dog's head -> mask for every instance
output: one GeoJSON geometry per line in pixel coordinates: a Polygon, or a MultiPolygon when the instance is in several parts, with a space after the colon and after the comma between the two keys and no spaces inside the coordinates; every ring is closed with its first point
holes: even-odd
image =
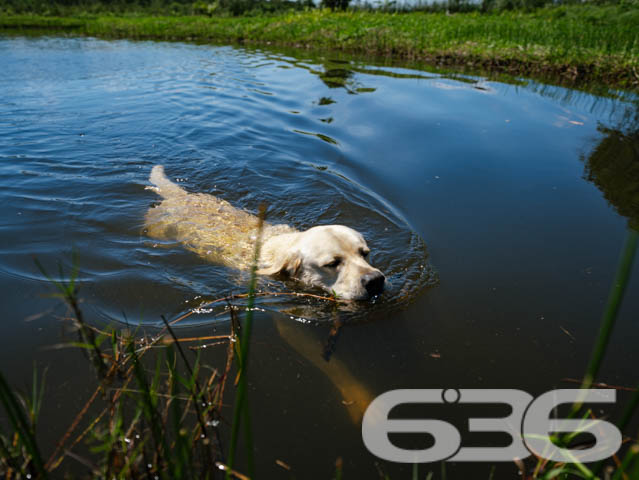
{"type": "Polygon", "coordinates": [[[263,250],[266,265],[258,272],[266,275],[281,274],[313,286],[317,286],[342,298],[351,300],[368,298],[381,293],[384,287],[385,278],[381,271],[371,266],[366,260],[370,250],[361,234],[349,227],[338,225],[318,226],[302,232],[289,233],[272,237],[265,242],[263,250]]]}

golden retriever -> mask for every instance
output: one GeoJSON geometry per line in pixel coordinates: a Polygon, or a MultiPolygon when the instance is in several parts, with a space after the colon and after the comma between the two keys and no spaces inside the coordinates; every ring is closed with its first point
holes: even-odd
{"type": "MultiPolygon", "coordinates": [[[[319,287],[345,300],[360,300],[382,294],[385,278],[381,271],[371,266],[366,259],[370,251],[362,235],[349,227],[338,225],[317,226],[301,232],[287,225],[275,225],[264,223],[263,242],[258,273],[268,275],[283,275],[308,286],[319,287]]],[[[232,206],[229,202],[208,194],[189,193],[167,178],[161,165],[157,165],[152,168],[149,180],[153,187],[149,187],[163,197],[163,202],[148,210],[145,221],[147,234],[154,238],[177,241],[200,256],[212,262],[224,264],[237,269],[250,269],[256,237],[257,217],[232,206]]]]}

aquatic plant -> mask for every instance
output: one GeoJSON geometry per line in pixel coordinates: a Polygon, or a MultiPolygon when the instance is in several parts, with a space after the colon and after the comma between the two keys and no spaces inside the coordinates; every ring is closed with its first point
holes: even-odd
{"type": "Polygon", "coordinates": [[[30,400],[24,399],[8,387],[0,374],[0,401],[10,421],[11,430],[8,435],[0,435],[0,473],[7,478],[45,478],[51,474],[59,475],[64,459],[74,459],[88,467],[93,478],[208,478],[225,466],[223,462],[222,447],[218,429],[223,396],[233,361],[235,329],[230,334],[194,339],[178,338],[169,322],[164,319],[165,325],[160,333],[151,337],[124,329],[100,329],[84,322],[79,305],[76,264],[69,279],[51,280],[70,310],[69,318],[81,339],[70,344],[86,352],[95,368],[99,384],[57,444],[47,461],[43,461],[37,441],[36,425],[43,394],[44,382],[34,372],[33,393],[30,400]],[[197,348],[195,358],[189,360],[182,347],[182,343],[210,341],[227,343],[227,361],[222,373],[203,364],[197,348]],[[72,449],[81,442],[86,443],[94,454],[89,458],[80,456],[72,449]],[[88,413],[91,409],[99,411],[90,419],[88,413]],[[152,373],[147,372],[148,365],[154,365],[152,373]]]}
{"type": "MultiPolygon", "coordinates": [[[[80,338],[70,344],[86,352],[97,375],[97,387],[58,442],[53,452],[45,463],[37,438],[38,415],[44,398],[45,374],[39,375],[34,367],[32,392],[30,396],[21,395],[12,390],[0,373],[0,403],[8,420],[0,432],[0,473],[7,478],[44,478],[59,474],[66,459],[76,460],[88,467],[93,478],[212,478],[223,472],[227,478],[250,478],[235,469],[235,458],[241,425],[244,424],[244,447],[249,475],[255,477],[252,455],[253,449],[246,383],[248,372],[252,314],[255,296],[255,273],[260,244],[258,235],[248,293],[234,298],[249,298],[243,324],[238,317],[236,308],[229,308],[231,324],[230,334],[193,338],[180,338],[172,327],[186,315],[170,321],[163,317],[164,329],[151,337],[126,329],[100,329],[83,321],[77,283],[77,256],[68,281],[60,267],[60,280],[54,280],[40,264],[40,269],[57,289],[56,296],[64,300],[69,308],[70,319],[80,338]],[[220,432],[222,401],[235,362],[237,366],[235,403],[228,456],[220,432]],[[219,368],[208,367],[201,360],[202,342],[211,341],[227,345],[226,362],[219,368]],[[89,458],[73,451],[82,442],[90,446],[92,454],[89,458]],[[190,359],[181,345],[197,341],[200,346],[190,347],[196,354],[190,359]]],[[[639,236],[637,231],[630,229],[582,387],[594,386],[630,275],[639,236]]],[[[596,478],[604,463],[588,466],[579,463],[563,464],[540,460],[531,472],[520,460],[517,464],[523,479],[546,479],[596,478]]],[[[606,466],[606,479],[639,478],[639,439],[634,437],[620,459],[614,456],[615,466],[606,466]]],[[[636,388],[617,426],[623,432],[639,406],[639,388],[636,388]]],[[[581,405],[575,405],[570,416],[592,416],[591,410],[581,411],[581,405]]],[[[556,436],[555,442],[568,446],[575,436],[556,436]]],[[[343,478],[342,460],[338,459],[335,465],[335,479],[343,478]]],[[[441,478],[446,478],[445,464],[441,463],[441,478]]],[[[413,468],[413,478],[418,478],[418,466],[413,468]]],[[[260,209],[260,223],[264,218],[264,209],[260,209]]],[[[493,477],[497,467],[492,467],[489,478],[493,477]]],[[[232,296],[219,300],[230,302],[232,296]]],[[[432,470],[425,478],[433,478],[432,470]]]]}

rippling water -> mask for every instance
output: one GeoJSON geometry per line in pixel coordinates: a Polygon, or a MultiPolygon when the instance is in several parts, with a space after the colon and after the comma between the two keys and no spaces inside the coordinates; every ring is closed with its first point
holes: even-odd
{"type": "MultiPolygon", "coordinates": [[[[0,38],[0,282],[4,308],[2,368],[13,364],[16,379],[28,373],[32,359],[57,364],[55,399],[48,412],[66,411],[89,381],[67,373],[75,362],[73,354],[39,350],[60,340],[53,302],[39,297],[50,290],[33,257],[55,273],[57,261],[69,273],[72,249],[78,253],[81,291],[90,320],[100,323],[141,323],[151,328],[163,313],[173,317],[198,309],[187,321],[197,331],[226,328],[225,308],[196,308],[215,298],[245,291],[246,274],[209,264],[177,245],[159,243],[143,235],[144,212],[159,199],[146,188],[151,167],[160,163],[187,191],[214,194],[254,213],[262,201],[269,205],[269,220],[303,229],[319,224],[341,223],[362,231],[372,249],[371,261],[388,275],[390,288],[378,301],[336,312],[351,323],[342,330],[334,355],[368,391],[378,394],[393,388],[490,387],[521,388],[534,393],[561,386],[563,377],[580,377],[585,367],[627,226],[638,224],[637,99],[628,95],[605,98],[523,80],[510,85],[479,78],[438,74],[353,60],[180,44],[85,39],[79,38],[0,38]]],[[[328,304],[281,297],[261,300],[255,354],[261,360],[254,379],[257,438],[266,438],[276,429],[282,433],[261,451],[262,471],[282,473],[274,463],[279,458],[310,477],[327,478],[338,455],[345,459],[345,472],[374,472],[374,459],[365,452],[358,430],[349,421],[335,386],[340,382],[316,368],[335,310],[328,304]],[[302,355],[277,333],[276,322],[290,322],[301,345],[317,345],[302,355]],[[306,433],[302,446],[296,425],[306,433]]],[[[639,296],[628,295],[603,378],[610,383],[631,384],[639,331],[630,321],[639,311],[639,296]]],[[[262,291],[287,291],[297,287],[263,277],[262,291]]]]}
{"type": "MultiPolygon", "coordinates": [[[[309,76],[307,69],[284,70],[292,61],[225,48],[209,49],[175,44],[169,53],[157,52],[158,45],[51,39],[44,42],[15,40],[7,46],[11,64],[4,83],[6,100],[20,102],[9,110],[7,142],[13,146],[2,154],[21,161],[2,162],[14,190],[4,192],[19,221],[10,231],[11,244],[22,243],[23,251],[45,262],[62,258],[61,250],[75,248],[80,254],[81,281],[100,299],[94,305],[107,319],[122,321],[122,313],[141,308],[140,283],[153,288],[155,301],[145,306],[145,322],[158,322],[160,313],[180,313],[185,307],[184,296],[196,297],[196,304],[245,288],[247,277],[219,266],[202,264],[179,246],[157,244],[142,233],[144,211],[159,197],[144,189],[152,165],[165,164],[168,173],[190,191],[214,194],[253,212],[262,201],[269,206],[269,220],[303,229],[319,224],[344,223],[362,232],[373,248],[373,262],[387,274],[390,288],[379,304],[412,295],[425,286],[436,283],[435,275],[428,266],[423,242],[390,204],[364,186],[343,175],[341,165],[357,168],[355,162],[339,152],[340,141],[322,133],[325,117],[332,109],[323,105],[313,81],[293,92],[289,88],[309,76]],[[82,52],[76,69],[63,68],[71,51],[82,52]],[[21,63],[20,53],[36,56],[30,66],[21,63]]],[[[12,252],[3,268],[6,274],[38,279],[32,265],[12,252]]],[[[281,292],[284,286],[264,280],[262,288],[281,292]]],[[[308,320],[322,320],[320,306],[315,304],[308,320]]],[[[200,323],[212,320],[199,315],[200,323]]]]}

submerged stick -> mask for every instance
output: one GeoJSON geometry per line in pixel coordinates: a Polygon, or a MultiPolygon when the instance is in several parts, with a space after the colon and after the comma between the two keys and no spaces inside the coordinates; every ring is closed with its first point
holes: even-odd
{"type": "MultiPolygon", "coordinates": [[[[221,302],[228,302],[232,300],[239,299],[250,298],[251,294],[254,297],[268,297],[287,296],[304,297],[335,302],[338,302],[338,299],[334,297],[330,297],[307,293],[297,292],[253,292],[252,294],[250,293],[238,294],[233,294],[210,301],[203,304],[199,308],[203,308],[221,302]]],[[[187,318],[195,313],[195,309],[190,311],[173,320],[169,324],[172,326],[187,318]]],[[[249,307],[247,304],[247,308],[252,308],[253,304],[249,307]]]]}

